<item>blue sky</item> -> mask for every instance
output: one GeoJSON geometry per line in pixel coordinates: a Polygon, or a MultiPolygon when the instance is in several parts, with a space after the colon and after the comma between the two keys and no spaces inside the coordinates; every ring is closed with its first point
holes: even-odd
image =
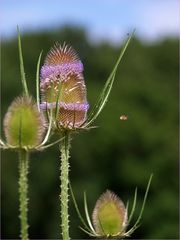
{"type": "Polygon", "coordinates": [[[144,40],[153,41],[166,36],[175,36],[179,35],[180,25],[180,5],[179,0],[99,0],[28,0],[1,0],[1,25],[0,32],[2,37],[9,37],[16,34],[16,24],[20,26],[21,31],[31,31],[35,30],[56,28],[65,24],[70,24],[79,25],[85,28],[88,32],[90,38],[95,41],[106,39],[112,42],[117,43],[129,32],[136,28],[136,34],[144,40]]]}

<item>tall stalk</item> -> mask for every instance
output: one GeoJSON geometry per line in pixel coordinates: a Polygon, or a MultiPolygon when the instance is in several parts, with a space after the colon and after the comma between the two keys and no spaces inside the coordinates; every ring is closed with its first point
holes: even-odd
{"type": "Polygon", "coordinates": [[[61,220],[62,236],[64,240],[68,240],[70,239],[69,234],[69,223],[68,204],[68,193],[69,175],[69,158],[70,140],[70,136],[69,132],[64,132],[63,137],[64,137],[60,145],[61,158],[60,177],[61,184],[60,187],[61,191],[60,195],[61,213],[61,220]]]}
{"type": "Polygon", "coordinates": [[[27,179],[28,172],[28,168],[29,162],[28,164],[29,158],[28,154],[29,155],[27,151],[23,149],[20,149],[19,154],[19,199],[20,213],[19,218],[20,216],[20,223],[21,227],[20,236],[22,240],[27,240],[28,238],[28,222],[27,218],[28,208],[28,200],[27,196],[28,190],[28,177],[27,179]]]}

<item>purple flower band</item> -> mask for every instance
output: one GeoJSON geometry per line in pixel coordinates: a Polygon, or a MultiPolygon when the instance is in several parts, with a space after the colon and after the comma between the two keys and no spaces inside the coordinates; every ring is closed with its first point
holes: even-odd
{"type": "MultiPolygon", "coordinates": [[[[66,110],[70,110],[74,111],[72,110],[79,111],[88,111],[89,107],[89,104],[87,103],[71,103],[59,102],[58,105],[66,110]]],[[[40,108],[43,110],[50,109],[52,109],[56,107],[56,102],[51,103],[43,102],[40,104],[40,108]]]]}
{"type": "Polygon", "coordinates": [[[72,63],[67,63],[55,65],[49,65],[45,64],[41,69],[41,79],[42,81],[51,76],[56,76],[61,74],[65,75],[69,73],[69,72],[73,72],[78,74],[79,73],[83,72],[83,65],[81,61],[77,61],[72,63]]]}

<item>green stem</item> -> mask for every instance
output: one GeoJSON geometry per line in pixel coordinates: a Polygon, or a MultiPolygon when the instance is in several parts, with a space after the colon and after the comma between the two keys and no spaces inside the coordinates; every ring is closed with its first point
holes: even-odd
{"type": "Polygon", "coordinates": [[[27,177],[28,173],[28,153],[26,150],[22,149],[20,149],[19,154],[19,196],[20,212],[20,216],[19,214],[20,219],[21,229],[20,236],[22,240],[27,240],[28,238],[28,224],[27,220],[28,206],[28,200],[27,196],[28,188],[28,181],[27,177]]]}
{"type": "Polygon", "coordinates": [[[60,197],[61,209],[61,220],[62,236],[64,240],[68,240],[70,239],[69,234],[69,226],[68,203],[68,193],[69,175],[69,157],[70,139],[70,134],[67,132],[65,132],[63,137],[64,137],[60,145],[61,159],[60,175],[61,187],[60,185],[61,191],[60,197]]]}

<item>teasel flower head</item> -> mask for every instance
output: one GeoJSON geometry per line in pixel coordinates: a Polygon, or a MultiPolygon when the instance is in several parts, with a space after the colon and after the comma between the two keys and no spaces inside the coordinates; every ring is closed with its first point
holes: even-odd
{"type": "Polygon", "coordinates": [[[48,117],[49,115],[49,111],[52,115],[52,117],[55,128],[66,130],[89,129],[93,123],[99,115],[103,109],[108,100],[114,81],[118,67],[127,48],[133,35],[133,32],[128,38],[123,47],[120,53],[116,63],[113,68],[112,71],[107,79],[101,92],[100,93],[96,103],[88,113],[89,105],[86,98],[86,86],[84,81],[83,72],[83,65],[74,49],[66,44],[61,45],[57,43],[49,52],[46,57],[45,62],[41,69],[40,85],[41,97],[41,101],[40,108],[46,110],[48,117]]]}
{"type": "Polygon", "coordinates": [[[4,130],[5,136],[7,143],[7,145],[13,148],[18,148],[33,149],[40,144],[43,138],[45,130],[45,120],[44,115],[40,112],[39,112],[36,104],[32,97],[22,96],[15,99],[10,106],[4,118],[4,130]]]}
{"type": "Polygon", "coordinates": [[[63,129],[67,129],[71,130],[74,129],[81,128],[86,119],[87,112],[89,107],[86,97],[86,88],[83,75],[83,64],[79,59],[74,49],[64,43],[63,45],[56,43],[54,47],[50,51],[47,55],[45,62],[41,69],[41,79],[40,86],[41,96],[41,101],[40,108],[47,110],[52,109],[56,124],[58,128],[63,129]]]}
{"type": "Polygon", "coordinates": [[[93,223],[96,233],[101,236],[109,236],[114,237],[124,233],[127,223],[127,211],[121,199],[111,191],[107,190],[104,194],[103,193],[97,201],[92,215],[93,223]]]}

